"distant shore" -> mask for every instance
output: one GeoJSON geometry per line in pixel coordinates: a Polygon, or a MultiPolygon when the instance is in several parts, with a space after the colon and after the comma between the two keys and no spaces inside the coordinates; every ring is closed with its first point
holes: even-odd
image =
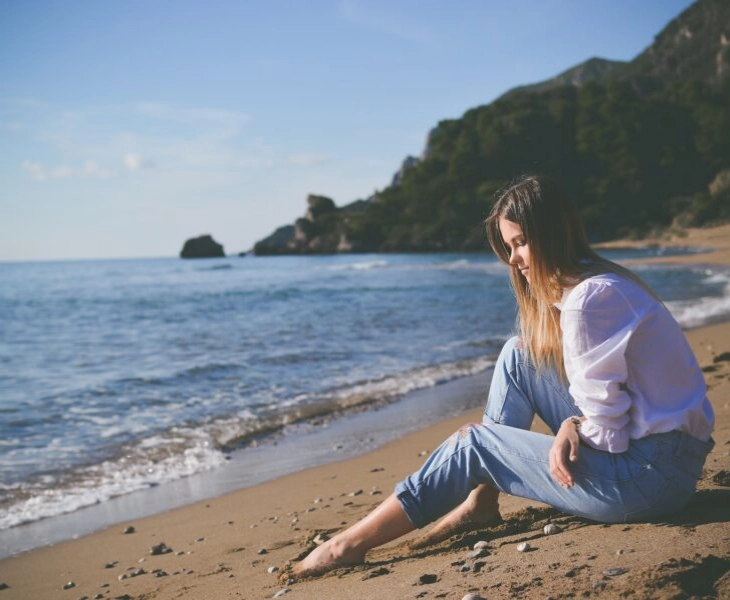
{"type": "MultiPolygon", "coordinates": [[[[687,335],[704,370],[717,419],[715,448],[708,460],[696,501],[667,523],[606,526],[563,515],[544,506],[508,496],[502,502],[505,526],[451,540],[425,552],[412,554],[395,544],[373,552],[364,566],[288,586],[277,581],[278,569],[305,552],[318,533],[331,533],[363,516],[390,492],[397,481],[420,465],[425,455],[462,423],[481,419],[481,407],[468,409],[435,425],[404,435],[368,453],[312,468],[203,501],[168,510],[154,516],[133,519],[88,536],[37,549],[0,561],[1,598],[157,598],[270,598],[285,588],[289,598],[461,598],[470,591],[488,598],[582,596],[613,598],[628,592],[646,598],[664,598],[680,593],[730,595],[730,321],[688,331],[687,335]],[[487,540],[490,553],[478,559],[468,558],[469,549],[478,538],[487,540]],[[544,536],[542,526],[549,520],[563,528],[558,535],[544,536]],[[534,551],[517,553],[516,544],[528,540],[534,551]],[[687,590],[688,581],[694,581],[703,589],[687,590]],[[150,554],[155,545],[162,554],[150,554]]],[[[626,247],[642,245],[712,247],[707,253],[643,259],[643,263],[711,264],[730,265],[730,224],[718,228],[689,230],[685,236],[658,240],[618,241],[602,247],[626,247]]],[[[479,405],[479,387],[452,386],[448,391],[465,398],[461,407],[479,405]]],[[[372,427],[385,412],[376,411],[372,427]]],[[[448,385],[435,387],[433,393],[442,393],[448,385]]],[[[267,470],[264,455],[259,469],[267,470]]]]}

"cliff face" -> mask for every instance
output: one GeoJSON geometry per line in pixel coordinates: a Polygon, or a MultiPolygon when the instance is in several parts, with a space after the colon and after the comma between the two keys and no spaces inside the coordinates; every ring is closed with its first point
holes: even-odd
{"type": "Polygon", "coordinates": [[[549,80],[511,90],[493,103],[468,110],[460,119],[443,120],[429,131],[421,157],[407,157],[388,185],[369,198],[338,208],[328,197],[308,196],[306,215],[254,245],[255,254],[288,254],[353,252],[479,251],[487,247],[482,224],[495,193],[505,182],[528,170],[558,176],[578,203],[593,239],[643,233],[649,227],[663,227],[678,219],[698,225],[725,215],[720,196],[708,194],[708,186],[730,163],[730,0],[699,0],[671,22],[655,38],[654,42],[630,63],[593,58],[549,80]]]}
{"type": "Polygon", "coordinates": [[[686,9],[682,14],[668,24],[655,38],[654,43],[643,52],[627,66],[625,76],[635,76],[654,77],[664,80],[678,81],[691,79],[703,81],[712,85],[718,85],[725,80],[730,72],[730,3],[726,0],[700,0],[686,9]]]}

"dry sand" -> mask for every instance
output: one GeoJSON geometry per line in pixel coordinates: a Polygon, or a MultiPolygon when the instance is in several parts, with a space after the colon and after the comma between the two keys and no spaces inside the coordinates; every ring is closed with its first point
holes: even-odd
{"type": "MultiPolygon", "coordinates": [[[[571,517],[539,504],[505,496],[500,504],[505,522],[498,527],[455,537],[427,550],[410,553],[404,545],[395,543],[371,552],[362,567],[338,570],[320,578],[288,584],[279,582],[279,570],[311,549],[318,534],[330,535],[366,514],[391,491],[396,482],[422,464],[425,454],[465,422],[480,420],[480,411],[471,412],[406,436],[365,456],[308,470],[217,498],[118,526],[78,539],[39,549],[0,561],[0,600],[31,599],[131,598],[136,599],[321,598],[325,599],[460,598],[471,592],[486,598],[730,598],[730,323],[723,323],[687,332],[704,371],[717,417],[715,433],[716,446],[708,460],[695,500],[670,520],[650,524],[603,525],[571,517]],[[483,557],[469,557],[474,543],[484,540],[488,545],[483,557]],[[560,532],[545,536],[542,528],[549,522],[559,525],[560,532]],[[517,545],[528,541],[532,550],[519,553],[517,545]],[[153,546],[171,551],[151,555],[153,546]]],[[[668,259],[672,262],[718,263],[730,265],[730,226],[706,230],[692,230],[686,237],[657,243],[716,247],[712,253],[668,259]]]]}

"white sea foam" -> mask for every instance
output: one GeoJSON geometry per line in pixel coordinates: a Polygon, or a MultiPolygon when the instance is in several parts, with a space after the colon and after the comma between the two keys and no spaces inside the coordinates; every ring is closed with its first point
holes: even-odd
{"type": "Polygon", "coordinates": [[[720,296],[707,296],[688,300],[667,302],[667,306],[682,327],[687,328],[697,327],[718,320],[730,318],[730,273],[723,271],[714,272],[710,270],[706,270],[707,282],[712,284],[724,286],[720,296]]]}
{"type": "Polygon", "coordinates": [[[127,449],[121,458],[78,469],[61,482],[49,476],[33,483],[6,486],[2,489],[19,499],[8,506],[0,514],[0,530],[29,522],[74,511],[128,493],[185,477],[220,466],[226,461],[225,455],[217,449],[205,430],[177,429],[169,436],[157,436],[143,440],[136,445],[127,449]]]}
{"type": "Polygon", "coordinates": [[[352,263],[331,265],[325,268],[329,271],[362,271],[386,268],[390,266],[387,260],[371,260],[352,263]]]}

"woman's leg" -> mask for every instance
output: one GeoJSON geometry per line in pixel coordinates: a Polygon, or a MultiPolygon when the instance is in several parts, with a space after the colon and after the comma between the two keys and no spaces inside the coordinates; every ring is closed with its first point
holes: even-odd
{"type": "MultiPolygon", "coordinates": [[[[563,421],[570,416],[581,414],[570,397],[567,385],[553,369],[544,369],[538,372],[522,352],[518,338],[514,337],[505,344],[496,363],[483,419],[483,424],[501,424],[525,430],[529,429],[536,413],[540,416],[555,433],[563,421]]],[[[414,543],[417,548],[436,543],[461,531],[482,527],[486,524],[500,520],[498,501],[500,490],[486,481],[475,486],[465,500],[448,513],[427,533],[414,543]]]]}
{"type": "Polygon", "coordinates": [[[293,574],[298,577],[304,577],[318,575],[335,568],[362,563],[368,550],[393,540],[414,530],[414,526],[406,515],[395,495],[391,494],[386,500],[364,518],[318,547],[293,569],[293,574]]]}

